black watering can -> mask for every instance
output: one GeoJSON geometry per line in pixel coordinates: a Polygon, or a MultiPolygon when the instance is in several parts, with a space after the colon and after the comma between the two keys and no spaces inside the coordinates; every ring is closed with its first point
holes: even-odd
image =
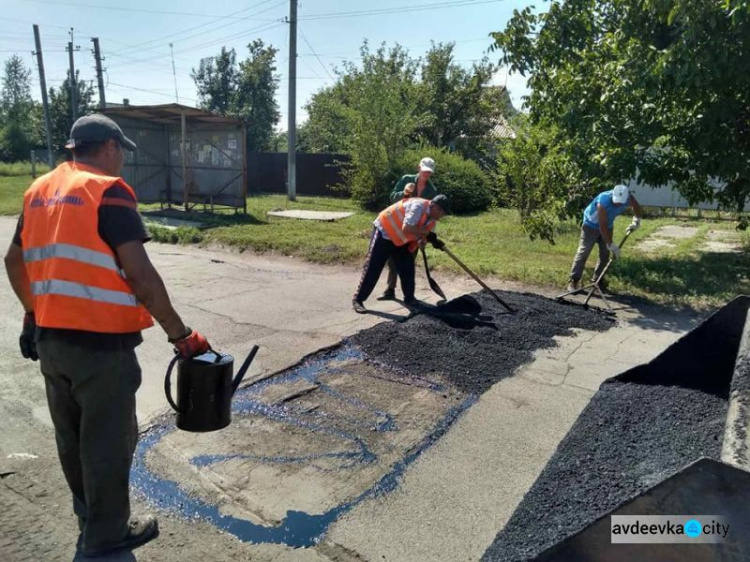
{"type": "Polygon", "coordinates": [[[168,402],[177,413],[177,427],[182,430],[193,432],[208,432],[223,429],[231,423],[231,402],[234,394],[246,373],[259,348],[255,344],[236,375],[233,379],[234,358],[230,355],[218,353],[212,350],[191,359],[185,359],[177,355],[170,363],[165,378],[165,392],[168,402]],[[177,385],[177,404],[171,396],[171,373],[176,362],[178,364],[177,385]]]}

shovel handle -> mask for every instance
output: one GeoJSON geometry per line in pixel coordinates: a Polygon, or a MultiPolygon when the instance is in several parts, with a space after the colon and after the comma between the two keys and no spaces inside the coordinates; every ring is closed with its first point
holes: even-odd
{"type": "Polygon", "coordinates": [[[445,247],[442,249],[467,273],[481,286],[486,290],[505,308],[512,314],[516,312],[508,305],[488,286],[475,274],[457,257],[445,247]]]}

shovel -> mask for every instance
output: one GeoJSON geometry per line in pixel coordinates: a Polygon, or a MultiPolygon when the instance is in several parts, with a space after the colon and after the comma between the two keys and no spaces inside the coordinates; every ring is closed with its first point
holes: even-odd
{"type": "Polygon", "coordinates": [[[457,257],[445,247],[444,243],[440,249],[441,249],[450,257],[478,283],[494,297],[509,313],[513,314],[516,312],[506,303],[489,287],[474,273],[457,257]]]}
{"type": "MultiPolygon", "coordinates": [[[[596,292],[601,300],[604,302],[608,313],[613,313],[612,309],[602,291],[600,287],[600,283],[615,260],[614,256],[610,256],[609,260],[600,274],[593,282],[587,285],[573,291],[568,291],[557,296],[556,299],[559,300],[564,301],[566,296],[581,293],[588,293],[582,306],[587,307],[590,300],[594,294],[596,292]]],[[[622,248],[631,234],[631,230],[627,229],[624,236],[618,246],[622,248]]]]}
{"type": "Polygon", "coordinates": [[[424,248],[420,248],[421,253],[423,257],[424,261],[425,270],[429,285],[432,290],[444,300],[447,300],[446,296],[436,281],[431,276],[424,248]]]}

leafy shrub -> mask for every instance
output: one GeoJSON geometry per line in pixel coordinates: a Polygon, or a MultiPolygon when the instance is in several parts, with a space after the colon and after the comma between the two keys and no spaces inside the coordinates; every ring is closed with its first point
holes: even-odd
{"type": "Polygon", "coordinates": [[[492,191],[493,181],[490,175],[484,171],[474,162],[463,158],[446,150],[428,147],[417,149],[407,150],[399,160],[394,175],[394,184],[402,175],[416,173],[419,161],[426,156],[432,157],[436,162],[436,171],[431,180],[439,192],[449,196],[453,213],[465,213],[485,210],[492,204],[492,191]]]}

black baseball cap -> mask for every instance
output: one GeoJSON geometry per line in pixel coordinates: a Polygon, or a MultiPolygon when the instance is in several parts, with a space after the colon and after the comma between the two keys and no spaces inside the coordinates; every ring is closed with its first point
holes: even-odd
{"type": "Polygon", "coordinates": [[[137,148],[136,144],[131,140],[125,136],[119,126],[110,118],[102,114],[95,113],[87,116],[81,117],[74,123],[71,129],[70,138],[64,147],[71,149],[88,144],[103,142],[110,139],[116,139],[128,150],[133,151],[137,148]]]}
{"type": "Polygon", "coordinates": [[[440,207],[446,214],[450,214],[450,202],[447,196],[443,194],[437,194],[432,200],[432,202],[440,207]]]}

